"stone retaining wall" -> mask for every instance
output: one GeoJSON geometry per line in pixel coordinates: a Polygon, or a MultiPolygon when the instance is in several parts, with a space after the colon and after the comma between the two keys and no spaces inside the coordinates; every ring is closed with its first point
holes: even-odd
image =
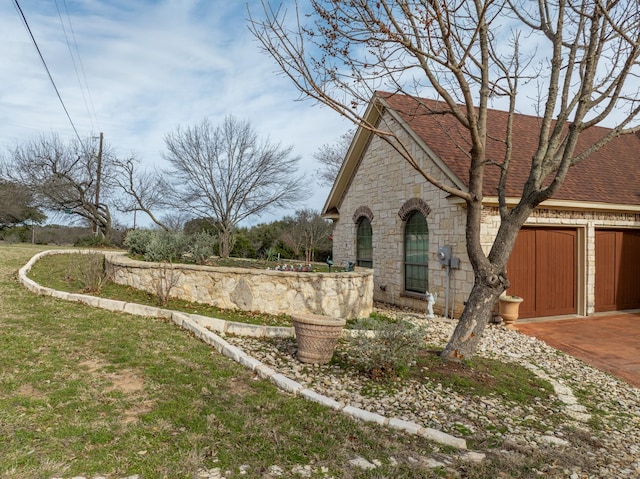
{"type": "Polygon", "coordinates": [[[359,269],[355,272],[333,273],[303,273],[237,268],[228,268],[177,264],[171,265],[131,260],[123,253],[105,253],[106,267],[114,282],[156,294],[157,285],[164,281],[174,283],[170,291],[171,297],[213,305],[221,308],[263,312],[272,314],[293,313],[317,314],[346,319],[368,317],[373,309],[373,270],[359,269]]]}

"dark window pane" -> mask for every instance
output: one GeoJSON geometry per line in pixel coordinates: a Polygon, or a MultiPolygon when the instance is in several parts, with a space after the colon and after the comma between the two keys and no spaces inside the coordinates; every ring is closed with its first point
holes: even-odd
{"type": "Polygon", "coordinates": [[[414,292],[425,293],[428,289],[428,229],[425,217],[420,212],[414,212],[409,218],[405,226],[404,239],[404,264],[405,290],[414,292]]]}
{"type": "Polygon", "coordinates": [[[368,218],[362,216],[357,226],[357,241],[356,264],[363,267],[371,268],[373,267],[372,258],[372,229],[371,224],[368,218]]]}

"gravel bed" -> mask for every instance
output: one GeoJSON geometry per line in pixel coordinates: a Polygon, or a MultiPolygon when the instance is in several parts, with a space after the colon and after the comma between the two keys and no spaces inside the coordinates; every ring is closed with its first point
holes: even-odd
{"type": "MultiPolygon", "coordinates": [[[[508,458],[542,451],[558,460],[537,473],[540,477],[597,478],[640,478],[640,390],[555,349],[536,339],[505,328],[500,325],[490,325],[485,331],[477,354],[523,365],[554,385],[556,400],[540,401],[526,408],[497,396],[463,396],[439,384],[424,384],[411,380],[396,382],[392,388],[379,386],[364,376],[335,365],[305,365],[295,359],[295,340],[278,338],[269,340],[238,337],[225,338],[258,360],[298,382],[345,405],[349,405],[386,416],[410,421],[466,439],[470,449],[486,454],[487,460],[503,455],[508,458]]],[[[457,322],[443,318],[427,319],[415,312],[378,308],[378,312],[422,324],[426,329],[428,343],[442,348],[448,340],[457,322]]]]}

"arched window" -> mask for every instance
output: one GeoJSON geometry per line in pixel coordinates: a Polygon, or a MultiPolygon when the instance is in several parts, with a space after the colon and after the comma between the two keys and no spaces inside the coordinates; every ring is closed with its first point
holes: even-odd
{"type": "Polygon", "coordinates": [[[413,211],[407,218],[404,233],[404,290],[412,292],[425,293],[429,289],[428,276],[428,249],[429,243],[428,232],[428,228],[425,216],[419,211],[413,211]]]}
{"type": "Polygon", "coordinates": [[[362,267],[371,268],[373,267],[372,256],[372,228],[369,218],[362,216],[357,223],[356,244],[356,264],[362,267]]]}

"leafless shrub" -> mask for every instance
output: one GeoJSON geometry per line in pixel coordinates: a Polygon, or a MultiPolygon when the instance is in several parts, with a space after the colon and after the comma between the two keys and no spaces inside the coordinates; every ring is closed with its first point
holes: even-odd
{"type": "Polygon", "coordinates": [[[153,284],[159,301],[161,306],[165,306],[169,300],[172,289],[179,283],[181,272],[175,269],[173,264],[164,262],[159,264],[159,265],[155,270],[153,284]]]}
{"type": "Polygon", "coordinates": [[[107,280],[108,276],[105,266],[105,260],[104,255],[95,253],[89,254],[78,254],[70,255],[68,278],[76,277],[81,282],[83,293],[99,293],[107,280]]]}

